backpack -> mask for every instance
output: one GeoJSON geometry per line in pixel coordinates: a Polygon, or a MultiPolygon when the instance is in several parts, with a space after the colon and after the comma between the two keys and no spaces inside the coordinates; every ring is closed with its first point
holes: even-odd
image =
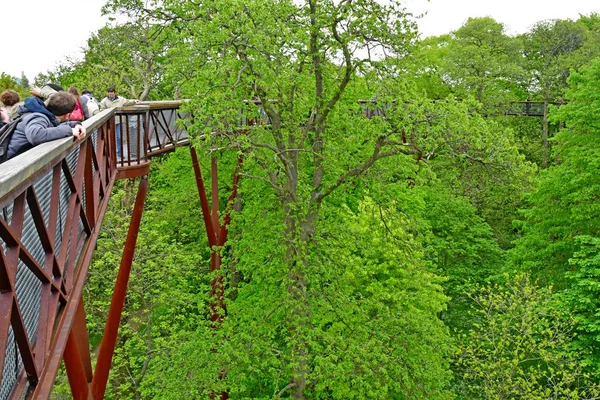
{"type": "Polygon", "coordinates": [[[99,111],[99,105],[95,98],[91,97],[93,98],[89,98],[86,104],[88,111],[90,117],[96,115],[99,111]]]}
{"type": "Polygon", "coordinates": [[[10,122],[5,124],[0,127],[0,164],[8,160],[8,155],[7,157],[9,143],[11,139],[13,134],[15,131],[17,126],[20,121],[20,117],[10,122]]]}
{"type": "Polygon", "coordinates": [[[69,120],[74,121],[83,121],[84,119],[84,114],[83,109],[79,101],[78,102],[77,100],[75,109],[71,112],[69,116],[69,120]]]}

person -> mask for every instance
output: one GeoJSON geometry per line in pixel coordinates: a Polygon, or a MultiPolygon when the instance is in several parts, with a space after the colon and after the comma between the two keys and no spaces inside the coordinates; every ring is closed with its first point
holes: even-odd
{"type": "Polygon", "coordinates": [[[81,97],[86,104],[90,117],[95,115],[100,112],[99,104],[95,97],[93,95],[89,90],[84,90],[82,91],[82,95],[81,97]]]}
{"type": "Polygon", "coordinates": [[[45,100],[48,100],[53,94],[57,92],[64,91],[64,88],[60,85],[52,83],[48,83],[41,87],[42,88],[32,87],[29,92],[33,95],[40,97],[45,100]]]}
{"type": "Polygon", "coordinates": [[[72,94],[62,91],[52,94],[48,101],[47,106],[39,97],[30,97],[26,99],[23,105],[19,107],[19,114],[21,119],[16,126],[16,128],[9,142],[7,153],[8,160],[39,144],[50,141],[66,137],[72,136],[77,140],[83,138],[86,133],[85,128],[78,122],[66,122],[69,115],[75,108],[76,100],[72,94]]]}
{"type": "Polygon", "coordinates": [[[73,112],[69,115],[69,120],[74,121],[82,121],[87,119],[90,117],[88,109],[85,102],[82,100],[77,88],[75,86],[71,86],[67,91],[68,92],[75,96],[76,100],[77,100],[75,108],[73,112]]]}
{"type": "MultiPolygon", "coordinates": [[[[48,83],[41,87],[32,87],[30,90],[30,94],[38,98],[42,99],[45,103],[47,105],[49,98],[55,93],[60,91],[64,91],[63,87],[57,84],[48,83]]],[[[19,111],[21,110],[24,103],[25,102],[21,101],[13,106],[10,113],[8,114],[10,121],[20,117],[19,111]]]]}
{"type": "Polygon", "coordinates": [[[11,117],[12,109],[21,101],[18,93],[12,90],[5,90],[0,96],[0,101],[3,106],[0,110],[4,111],[3,115],[2,120],[7,123],[12,119],[11,117]],[[6,118],[6,120],[3,119],[6,118]]]}
{"type": "MultiPolygon", "coordinates": [[[[139,104],[141,101],[133,99],[132,100],[121,97],[118,96],[114,87],[110,87],[107,91],[107,96],[101,101],[99,106],[101,111],[106,109],[118,107],[122,107],[132,105],[139,104]]],[[[120,118],[115,118],[115,127],[117,158],[120,159],[122,158],[121,150],[124,145],[121,140],[121,123],[120,118]]]]}

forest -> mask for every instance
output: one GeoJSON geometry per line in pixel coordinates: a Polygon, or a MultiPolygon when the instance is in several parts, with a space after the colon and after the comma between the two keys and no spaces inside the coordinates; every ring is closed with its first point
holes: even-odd
{"type": "MultiPolygon", "coordinates": [[[[469,18],[459,29],[441,36],[422,38],[413,15],[399,1],[353,0],[186,0],[110,0],[102,11],[115,19],[88,39],[84,57],[35,77],[36,84],[52,82],[91,90],[99,99],[112,84],[126,97],[146,100],[185,99],[186,126],[208,179],[212,158],[218,162],[219,210],[232,212],[227,243],[219,247],[209,247],[189,149],[183,148],[152,161],[148,194],[106,399],[212,399],[227,395],[232,399],[600,399],[600,14],[581,15],[579,19],[540,20],[524,34],[508,35],[505,25],[489,17],[469,18]],[[214,279],[222,282],[224,301],[214,319],[214,279]],[[211,251],[221,254],[221,270],[211,271],[211,251]],[[266,123],[240,128],[241,118],[259,118],[266,123]],[[231,199],[233,174],[239,174],[238,193],[231,199]],[[526,113],[527,100],[540,109],[534,117],[526,113]]],[[[121,181],[114,190],[84,294],[92,347],[99,345],[135,197],[136,182],[121,181]]],[[[66,376],[61,374],[53,393],[55,399],[70,398],[66,376]]],[[[19,86],[3,73],[2,88],[19,86]]]]}

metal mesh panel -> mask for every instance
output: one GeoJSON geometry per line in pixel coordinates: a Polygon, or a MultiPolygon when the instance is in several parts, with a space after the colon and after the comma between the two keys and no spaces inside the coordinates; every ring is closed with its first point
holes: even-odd
{"type": "MultiPolygon", "coordinates": [[[[58,256],[61,251],[63,243],[63,239],[62,237],[67,218],[69,199],[70,199],[71,191],[64,173],[61,172],[58,212],[58,218],[56,226],[56,235],[55,252],[58,256]]],[[[66,238],[67,240],[70,238],[66,238]]]]}
{"type": "Polygon", "coordinates": [[[44,176],[42,179],[34,184],[34,190],[38,198],[38,199],[46,225],[46,228],[48,226],[50,210],[51,210],[51,199],[52,185],[53,169],[50,169],[44,176]]]}
{"type": "MultiPolygon", "coordinates": [[[[22,261],[19,260],[15,285],[16,296],[29,340],[32,345],[35,341],[39,317],[40,301],[42,284],[22,261]]],[[[18,377],[19,372],[22,367],[21,357],[15,340],[12,325],[9,329],[5,362],[0,389],[0,400],[7,399],[18,377]]],[[[35,227],[29,206],[26,205],[23,232],[21,239],[23,244],[37,262],[43,265],[45,254],[35,227]]],[[[11,204],[2,211],[2,216],[8,223],[12,222],[13,205],[11,204]]],[[[2,242],[2,251],[6,251],[6,244],[2,242]]]]}
{"type": "MultiPolygon", "coordinates": [[[[98,133],[98,129],[95,129],[94,131],[90,133],[91,137],[92,151],[95,154],[97,154],[97,149],[98,133]]],[[[92,180],[92,185],[93,187],[96,183],[97,178],[96,175],[96,169],[97,168],[93,167],[92,180]]]]}
{"type": "Polygon", "coordinates": [[[94,151],[97,149],[98,133],[98,129],[95,129],[91,134],[94,151]]]}
{"type": "MultiPolygon", "coordinates": [[[[35,343],[39,318],[42,284],[23,262],[19,261],[16,280],[15,293],[25,325],[26,330],[31,346],[35,343]]],[[[43,215],[45,225],[48,226],[50,211],[52,207],[58,207],[58,219],[55,233],[56,237],[55,248],[57,258],[63,245],[62,237],[67,220],[69,201],[72,192],[62,170],[61,174],[59,200],[58,204],[51,204],[53,170],[51,169],[33,186],[43,215]]],[[[6,400],[17,381],[18,375],[22,368],[22,363],[12,328],[10,327],[7,345],[5,364],[2,373],[2,383],[0,387],[0,400],[6,400]]],[[[25,210],[23,232],[21,238],[22,243],[35,260],[44,268],[45,252],[34,223],[31,211],[27,203],[25,210]]],[[[79,215],[75,215],[75,223],[79,229],[73,245],[79,245],[76,253],[78,258],[82,250],[83,239],[86,235],[79,215]]],[[[79,155],[79,148],[75,148],[67,157],[67,164],[72,176],[75,171],[79,155]]],[[[0,211],[0,216],[10,224],[13,216],[13,204],[11,203],[0,211]]],[[[67,244],[69,251],[71,245],[70,238],[66,238],[67,244]]],[[[6,245],[2,240],[2,250],[6,251],[6,245]]],[[[97,133],[93,143],[97,142],[97,133]]],[[[74,271],[67,271],[69,275],[74,271]]]]}
{"type": "Polygon", "coordinates": [[[5,362],[2,373],[2,384],[0,387],[0,400],[8,400],[10,394],[17,381],[19,372],[22,367],[22,363],[19,351],[18,350],[16,342],[14,339],[14,333],[11,326],[9,330],[5,362]]]}
{"type": "MultiPolygon", "coordinates": [[[[39,280],[22,261],[19,261],[15,286],[16,296],[25,325],[30,344],[35,343],[36,332],[39,318],[40,300],[42,284],[39,280]]],[[[45,253],[38,234],[28,205],[25,210],[25,217],[24,221],[23,234],[21,239],[23,244],[36,261],[43,266],[45,253]]]]}
{"type": "Polygon", "coordinates": [[[0,216],[9,224],[11,224],[12,220],[12,216],[13,204],[11,203],[2,209],[2,213],[0,216]]]}
{"type": "Polygon", "coordinates": [[[176,126],[176,122],[178,119],[178,110],[159,110],[155,111],[151,111],[149,121],[149,132],[153,132],[152,136],[149,139],[149,149],[152,151],[158,150],[164,142],[166,148],[170,147],[174,145],[170,139],[165,141],[167,135],[164,128],[170,129],[169,130],[173,136],[173,140],[177,143],[187,140],[188,136],[187,132],[176,126]],[[169,126],[164,127],[168,122],[169,126]]]}
{"type": "Polygon", "coordinates": [[[126,124],[122,124],[122,132],[121,134],[127,137],[126,144],[124,140],[124,159],[130,158],[132,162],[136,160],[139,154],[140,144],[140,138],[143,134],[141,131],[141,126],[139,123],[140,115],[127,115],[125,119],[126,124]],[[140,128],[140,135],[138,135],[138,125],[140,128]]]}

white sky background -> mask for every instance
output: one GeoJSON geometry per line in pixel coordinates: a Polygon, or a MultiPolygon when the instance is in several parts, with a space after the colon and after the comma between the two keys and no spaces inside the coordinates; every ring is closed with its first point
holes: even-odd
{"type": "Polygon", "coordinates": [[[432,0],[428,2],[424,0],[404,0],[407,10],[415,14],[426,12],[425,17],[419,21],[419,29],[423,37],[445,34],[458,29],[466,22],[469,17],[480,17],[489,16],[504,24],[509,34],[525,33],[538,21],[550,19],[578,19],[580,14],[587,15],[593,12],[600,13],[600,1],[596,0],[432,0]]]}
{"type": "MultiPolygon", "coordinates": [[[[0,71],[19,78],[22,70],[31,82],[38,73],[47,71],[54,68],[69,57],[80,58],[88,37],[108,22],[108,17],[101,17],[101,8],[107,0],[30,0],[26,3],[22,0],[2,0],[0,7],[0,26],[5,33],[3,51],[0,57],[0,71]]],[[[528,30],[536,22],[546,19],[577,19],[580,14],[588,15],[592,12],[600,12],[600,1],[595,0],[424,0],[405,0],[405,4],[409,11],[415,14],[427,13],[418,23],[420,31],[423,37],[448,33],[459,28],[470,17],[490,16],[500,22],[504,23],[510,34],[522,33],[528,30]]]]}
{"type": "Polygon", "coordinates": [[[107,0],[0,0],[0,28],[4,34],[2,42],[2,54],[0,54],[0,71],[19,78],[23,71],[31,83],[38,73],[53,69],[68,57],[74,57],[81,58],[81,48],[86,45],[88,37],[107,23],[109,18],[101,16],[101,9],[107,0]]]}

